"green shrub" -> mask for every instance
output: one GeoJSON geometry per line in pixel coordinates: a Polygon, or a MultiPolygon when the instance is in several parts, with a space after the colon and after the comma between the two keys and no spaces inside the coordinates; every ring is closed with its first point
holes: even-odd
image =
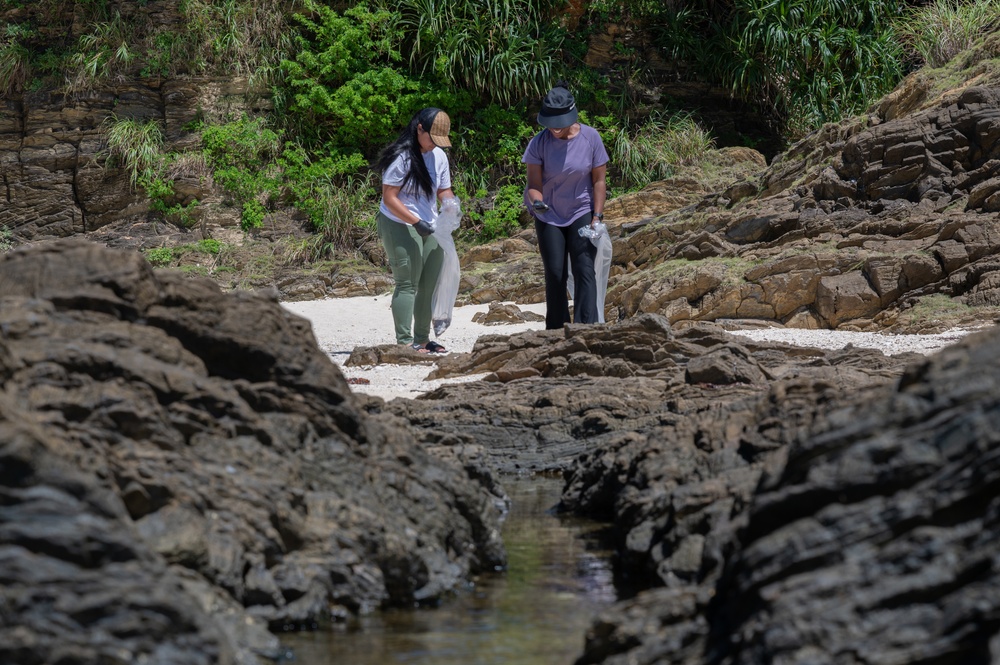
{"type": "Polygon", "coordinates": [[[248,76],[252,88],[274,82],[278,71],[278,63],[291,49],[291,40],[288,28],[285,3],[263,3],[244,0],[182,0],[179,7],[186,20],[186,29],[181,36],[184,40],[182,52],[175,54],[175,59],[181,58],[193,72],[222,66],[228,75],[248,76]]]}
{"type": "Polygon", "coordinates": [[[529,97],[539,97],[552,85],[563,35],[546,13],[549,4],[532,0],[455,0],[437,3],[426,0],[399,0],[382,4],[394,8],[400,15],[399,25],[406,37],[402,51],[409,54],[412,71],[423,79],[438,79],[447,85],[471,91],[487,100],[509,105],[529,97]]]}
{"type": "Polygon", "coordinates": [[[741,96],[758,102],[788,123],[794,133],[802,133],[825,122],[835,121],[864,109],[895,86],[902,76],[902,52],[890,23],[900,13],[901,3],[897,0],[790,0],[779,2],[772,0],[741,0],[735,4],[733,22],[725,34],[734,46],[724,64],[723,79],[741,96]]]}
{"type": "Polygon", "coordinates": [[[524,211],[523,194],[524,189],[523,185],[508,184],[500,187],[495,196],[493,204],[493,208],[484,212],[481,230],[478,234],[482,240],[491,240],[499,238],[508,237],[520,229],[520,215],[524,211]]]}
{"type": "Polygon", "coordinates": [[[129,118],[118,118],[113,116],[103,125],[109,153],[109,164],[119,166],[128,173],[130,185],[134,188],[141,178],[148,181],[153,179],[153,173],[160,159],[160,152],[163,141],[163,135],[158,122],[153,120],[145,121],[129,118]]]}
{"type": "Polygon", "coordinates": [[[213,169],[213,179],[230,195],[241,212],[241,228],[246,231],[260,227],[267,212],[266,202],[277,196],[280,186],[277,164],[280,141],[280,135],[267,127],[264,118],[250,118],[245,115],[237,120],[221,125],[203,127],[201,132],[202,146],[207,164],[213,169]]]}
{"type": "Polygon", "coordinates": [[[174,259],[174,254],[172,249],[168,248],[154,248],[145,251],[145,258],[153,267],[163,267],[171,264],[174,259]]]}
{"type": "Polygon", "coordinates": [[[312,155],[300,144],[288,143],[280,160],[285,184],[291,202],[308,216],[315,230],[324,236],[322,246],[344,250],[353,248],[353,228],[360,226],[370,226],[375,212],[376,199],[375,174],[365,170],[367,162],[359,153],[341,154],[334,152],[323,156],[312,155]]]}
{"type": "Polygon", "coordinates": [[[135,21],[124,20],[119,11],[110,16],[105,16],[102,10],[91,16],[94,20],[87,26],[88,30],[81,34],[65,60],[67,90],[72,91],[87,89],[98,83],[127,68],[138,56],[136,49],[138,38],[142,31],[135,21]]]}
{"type": "Polygon", "coordinates": [[[644,21],[650,25],[668,60],[677,63],[678,75],[693,76],[729,86],[738,97],[758,105],[794,138],[815,127],[860,112],[895,86],[903,75],[903,52],[892,24],[906,3],[902,0],[737,0],[724,3],[702,1],[686,3],[631,3],[633,10],[648,13],[644,21]]]}
{"type": "Polygon", "coordinates": [[[462,166],[467,162],[475,169],[488,175],[491,182],[496,182],[511,177],[519,177],[523,170],[521,158],[528,142],[538,129],[524,120],[524,108],[512,109],[496,104],[489,104],[475,112],[470,126],[465,132],[461,153],[456,159],[455,170],[467,171],[462,166]]]}
{"type": "Polygon", "coordinates": [[[171,264],[186,253],[193,252],[217,257],[223,249],[223,245],[217,239],[207,238],[194,243],[180,245],[173,247],[156,248],[145,250],[144,254],[147,261],[155,267],[163,267],[171,264]]]}
{"type": "Polygon", "coordinates": [[[222,243],[215,239],[211,238],[206,238],[199,241],[195,245],[196,249],[203,252],[214,256],[219,254],[222,248],[222,243]]]}
{"type": "Polygon", "coordinates": [[[25,34],[26,29],[13,25],[8,25],[5,35],[0,34],[0,90],[18,91],[23,89],[30,78],[32,70],[30,50],[22,43],[21,39],[25,34]]]}
{"type": "Polygon", "coordinates": [[[293,15],[301,31],[295,38],[295,59],[281,62],[289,91],[287,105],[301,132],[308,140],[319,143],[332,138],[345,149],[362,149],[387,141],[391,135],[418,107],[415,98],[421,85],[393,67],[402,59],[395,45],[399,38],[394,32],[394,16],[388,11],[371,12],[364,3],[340,13],[311,0],[305,0],[305,13],[293,15]]]}
{"type": "Polygon", "coordinates": [[[150,201],[151,210],[162,214],[165,218],[183,227],[188,227],[193,224],[192,213],[199,201],[194,200],[184,204],[177,200],[173,179],[169,174],[179,157],[175,154],[164,154],[160,153],[163,137],[157,121],[143,121],[132,119],[111,118],[105,125],[104,131],[108,147],[108,164],[123,168],[127,173],[132,187],[141,187],[150,201]]]}
{"type": "Polygon", "coordinates": [[[241,214],[241,227],[244,231],[248,231],[263,227],[263,221],[267,213],[265,206],[254,198],[243,203],[241,214]]]}
{"type": "Polygon", "coordinates": [[[6,253],[15,247],[16,243],[12,232],[8,229],[4,227],[0,227],[0,253],[6,253]]]}

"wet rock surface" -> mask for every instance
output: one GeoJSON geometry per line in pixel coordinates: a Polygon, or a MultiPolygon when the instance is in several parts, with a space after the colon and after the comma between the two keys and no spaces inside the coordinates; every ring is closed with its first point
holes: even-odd
{"type": "Polygon", "coordinates": [[[130,662],[254,662],[254,651],[273,656],[275,645],[265,629],[299,628],[377,607],[433,601],[466,581],[472,573],[504,564],[505,554],[498,532],[505,495],[474,449],[435,451],[417,444],[410,431],[365,413],[335,365],[317,347],[307,321],[289,313],[267,293],[224,294],[212,283],[154,271],[135,253],[115,251],[81,240],[68,240],[11,252],[0,257],[0,432],[2,590],[0,598],[0,662],[61,662],[57,654],[83,648],[86,662],[105,662],[99,654],[122,651],[130,662]]]}

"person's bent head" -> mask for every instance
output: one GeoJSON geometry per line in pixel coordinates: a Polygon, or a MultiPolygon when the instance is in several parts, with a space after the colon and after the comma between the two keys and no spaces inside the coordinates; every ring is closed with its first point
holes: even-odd
{"type": "Polygon", "coordinates": [[[537,116],[538,123],[547,128],[555,135],[560,138],[566,135],[578,120],[578,110],[576,106],[575,99],[568,89],[565,83],[560,82],[543,97],[541,109],[537,116]]]}
{"type": "Polygon", "coordinates": [[[444,148],[452,145],[449,137],[450,129],[450,117],[443,111],[437,108],[430,107],[422,110],[416,114],[415,118],[417,122],[416,129],[418,135],[426,135],[433,146],[444,148]]]}
{"type": "Polygon", "coordinates": [[[376,161],[376,168],[383,174],[398,156],[404,154],[409,157],[410,169],[401,188],[419,190],[429,196],[433,195],[430,175],[421,155],[429,152],[436,147],[450,147],[450,117],[440,108],[428,107],[416,113],[394,142],[385,147],[376,161]]]}

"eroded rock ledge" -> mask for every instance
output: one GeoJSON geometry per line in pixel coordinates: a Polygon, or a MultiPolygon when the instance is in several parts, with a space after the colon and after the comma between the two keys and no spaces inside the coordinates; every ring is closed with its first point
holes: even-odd
{"type": "Polygon", "coordinates": [[[137,253],[110,250],[79,239],[13,251],[0,257],[0,559],[0,662],[57,662],[63,652],[91,654],[95,663],[106,650],[124,649],[135,662],[146,656],[161,662],[254,662],[253,652],[272,653],[276,644],[265,630],[312,625],[350,612],[437,599],[478,572],[506,563],[499,528],[505,496],[475,448],[435,452],[418,445],[410,432],[363,412],[336,366],[317,347],[308,325],[264,293],[223,294],[215,284],[152,271],[137,253]]]}
{"type": "MultiPolygon", "coordinates": [[[[731,482],[714,501],[699,469],[677,488],[668,483],[639,492],[647,501],[633,499],[655,463],[682,469],[687,457],[674,446],[646,446],[628,456],[607,446],[600,454],[618,463],[583,466],[612,489],[604,501],[653,514],[665,529],[646,532],[648,542],[664,553],[654,585],[608,612],[592,626],[580,664],[687,664],[935,662],[994,663],[1000,656],[1000,601],[994,591],[1000,581],[998,529],[1000,486],[997,365],[1000,334],[994,330],[966,340],[908,368],[897,381],[859,394],[834,389],[834,396],[794,422],[789,444],[765,461],[759,484],[747,495],[731,482]],[[720,518],[691,522],[692,507],[706,506],[709,514],[720,518]],[[690,562],[688,576],[673,574],[682,562],[690,562]],[[692,531],[687,543],[677,534],[692,531]]],[[[579,500],[578,481],[569,485],[568,501],[579,500]]]]}

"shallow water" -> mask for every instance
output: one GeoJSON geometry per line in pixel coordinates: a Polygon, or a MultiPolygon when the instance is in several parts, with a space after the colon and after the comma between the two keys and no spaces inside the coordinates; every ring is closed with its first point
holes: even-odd
{"type": "Polygon", "coordinates": [[[558,502],[562,481],[554,478],[504,478],[502,482],[512,499],[512,510],[502,530],[508,554],[508,569],[503,573],[480,576],[473,587],[447,599],[434,609],[394,610],[360,618],[347,625],[312,633],[283,634],[280,639],[295,655],[291,662],[303,665],[384,665],[404,663],[414,665],[571,665],[583,649],[585,631],[598,611],[616,600],[609,553],[600,542],[600,525],[588,521],[554,514],[551,510],[558,502]]]}

